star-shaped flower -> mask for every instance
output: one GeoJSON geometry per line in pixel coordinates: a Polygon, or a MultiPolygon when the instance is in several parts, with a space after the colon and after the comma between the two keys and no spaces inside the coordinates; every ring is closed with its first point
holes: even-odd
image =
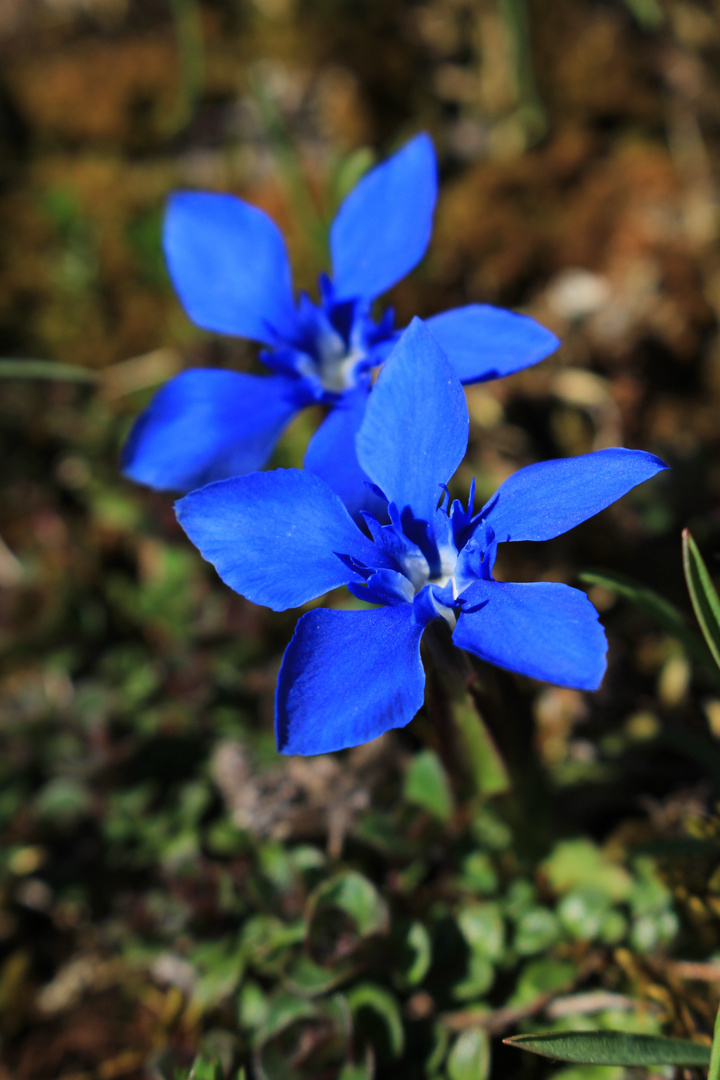
{"type": "MultiPolygon", "coordinates": [[[[435,153],[428,135],[420,134],[359,182],[342,204],[330,231],[333,277],[321,276],[319,304],[303,293],[295,304],[290,268],[282,235],[266,213],[231,195],[194,192],[177,193],[169,200],[164,227],[164,247],[171,278],[189,317],[204,329],[258,340],[267,347],[260,357],[274,374],[261,376],[216,369],[191,369],[168,381],[134,425],[123,452],[122,469],[128,477],[157,489],[187,491],[215,480],[255,471],[265,465],[283,429],[299,410],[319,402],[329,413],[309,445],[304,466],[323,478],[343,499],[353,514],[371,503],[365,477],[357,461],[354,442],[372,387],[372,370],[383,363],[399,337],[390,310],[376,323],[371,314],[372,302],[420,262],[430,239],[437,188],[435,153]]],[[[532,319],[493,306],[472,304],[437,315],[427,322],[464,384],[500,377],[540,361],[558,347],[557,337],[532,319]]]]}
{"type": "Polygon", "coordinates": [[[477,514],[456,501],[450,503],[445,487],[465,455],[469,423],[464,393],[456,372],[425,325],[416,318],[401,338],[372,391],[356,439],[358,461],[387,504],[388,525],[365,513],[367,534],[353,521],[343,503],[322,479],[306,471],[278,470],[221,481],[189,494],[177,504],[178,517],[187,534],[230,587],[254,602],[278,610],[298,606],[344,584],[357,596],[379,606],[358,612],[317,608],[302,616],[283,658],[276,695],[277,749],[288,754],[317,754],[356,745],[409,722],[423,704],[425,679],[419,645],[427,623],[445,619],[455,645],[504,668],[564,686],[597,690],[606,668],[606,639],[594,608],[584,593],[563,583],[514,583],[495,580],[493,570],[498,542],[551,539],[592,516],[667,466],[651,453],[618,448],[532,465],[513,474],[477,514]]]}

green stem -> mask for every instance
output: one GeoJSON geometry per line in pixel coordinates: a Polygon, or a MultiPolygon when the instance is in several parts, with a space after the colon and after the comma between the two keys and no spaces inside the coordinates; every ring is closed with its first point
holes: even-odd
{"type": "Polygon", "coordinates": [[[43,379],[95,384],[100,381],[100,373],[90,369],[79,366],[44,360],[30,359],[0,358],[0,378],[21,379],[43,379]]]}
{"type": "Polygon", "coordinates": [[[518,116],[531,143],[535,143],[546,134],[549,125],[547,114],[536,84],[534,68],[534,60],[530,37],[529,19],[526,0],[499,0],[499,10],[512,43],[514,75],[517,94],[518,116]]]}
{"type": "Polygon", "coordinates": [[[180,90],[178,100],[170,115],[166,117],[162,126],[164,134],[169,137],[177,134],[192,120],[197,103],[202,93],[205,73],[205,55],[201,9],[197,0],[169,0],[175,25],[180,75],[180,90]]]}
{"type": "Polygon", "coordinates": [[[305,175],[295,141],[279,107],[262,79],[256,75],[251,75],[249,79],[250,87],[266,134],[278,164],[279,172],[289,203],[300,226],[301,235],[310,249],[310,254],[320,268],[327,265],[327,242],[328,226],[316,205],[305,175]]]}
{"type": "Polygon", "coordinates": [[[716,1016],[708,1075],[708,1080],[720,1080],[720,1007],[716,1016]]]}

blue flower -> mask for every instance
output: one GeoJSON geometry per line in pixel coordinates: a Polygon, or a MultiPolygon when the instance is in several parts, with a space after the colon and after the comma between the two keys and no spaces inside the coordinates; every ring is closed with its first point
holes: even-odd
{"type": "MultiPolygon", "coordinates": [[[[262,469],[284,427],[299,410],[319,402],[329,413],[309,445],[304,466],[326,480],[354,513],[367,502],[366,478],[356,460],[354,441],[371,390],[371,370],[384,362],[399,336],[390,310],[377,323],[370,314],[374,300],[411,270],[423,256],[430,238],[437,188],[435,154],[428,135],[420,135],[362,179],[341,206],[329,233],[334,276],[320,278],[320,304],[301,294],[296,306],[284,240],[275,225],[262,211],[230,195],[186,192],[171,196],[164,225],[164,250],[173,283],[191,320],[208,330],[255,339],[267,346],[260,357],[273,373],[270,377],[212,369],[189,369],[166,384],[134,425],[123,452],[122,467],[126,476],[160,490],[187,491],[213,481],[262,469]]],[[[540,361],[558,347],[555,336],[530,318],[487,305],[467,305],[427,320],[464,384],[500,377],[540,361]]]]}
{"type": "Polygon", "coordinates": [[[432,620],[445,620],[457,646],[499,666],[563,686],[597,690],[605,670],[606,638],[587,595],[563,583],[504,583],[492,577],[498,542],[551,539],[590,517],[666,466],[653,454],[617,448],[531,465],[513,474],[478,513],[456,501],[450,502],[445,486],[464,457],[468,435],[468,412],[458,376],[423,323],[415,319],[396,347],[371,396],[356,441],[360,464],[387,501],[389,525],[365,514],[367,534],[358,527],[331,488],[311,472],[281,469],[217,482],[186,496],[177,505],[179,522],[228,586],[255,602],[279,611],[302,604],[346,583],[354,595],[380,607],[358,611],[315,609],[301,617],[283,660],[276,694],[276,732],[279,751],[290,754],[317,754],[355,745],[409,722],[423,703],[425,678],[419,648],[425,626],[432,620]]]}

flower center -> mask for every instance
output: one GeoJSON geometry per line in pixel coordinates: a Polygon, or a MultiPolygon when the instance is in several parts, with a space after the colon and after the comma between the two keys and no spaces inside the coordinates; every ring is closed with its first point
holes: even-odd
{"type": "Polygon", "coordinates": [[[413,604],[415,617],[422,625],[442,617],[453,631],[463,604],[463,594],[474,579],[487,579],[491,577],[497,547],[492,529],[484,524],[482,518],[473,514],[474,488],[472,484],[467,509],[458,501],[451,502],[446,488],[439,505],[428,521],[415,518],[408,507],[401,512],[393,501],[387,504],[388,523],[383,525],[371,513],[363,516],[377,552],[377,559],[367,565],[349,556],[340,556],[358,577],[347,586],[356,597],[371,603],[394,605],[407,602],[413,604]]]}
{"type": "Polygon", "coordinates": [[[300,295],[298,310],[298,333],[292,344],[292,363],[296,371],[312,381],[323,394],[337,396],[370,379],[370,369],[383,361],[385,357],[377,348],[395,337],[393,314],[388,310],[377,324],[370,315],[370,303],[357,299],[343,300],[336,299],[332,282],[323,275],[320,279],[320,303],[313,302],[306,293],[300,295]]]}
{"type": "Polygon", "coordinates": [[[330,393],[340,394],[357,384],[357,366],[368,354],[361,348],[347,345],[338,332],[331,328],[322,330],[317,336],[314,351],[314,359],[317,376],[323,388],[330,393]]]}

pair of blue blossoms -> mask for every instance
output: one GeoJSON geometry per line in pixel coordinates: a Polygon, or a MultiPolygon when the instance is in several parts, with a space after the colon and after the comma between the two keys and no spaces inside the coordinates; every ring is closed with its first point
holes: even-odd
{"type": "Polygon", "coordinates": [[[652,454],[618,448],[532,465],[513,474],[478,512],[450,499],[446,486],[467,452],[469,418],[462,385],[504,376],[540,361],[559,345],[554,335],[529,318],[485,305],[467,305],[396,331],[390,310],[376,323],[370,314],[374,300],[418,264],[429,242],[437,190],[435,155],[429,138],[422,134],[362,179],[341,206],[330,233],[333,278],[321,277],[319,305],[303,294],[296,306],[283,237],[265,213],[229,195],[184,192],[171,197],[165,221],[165,253],[174,285],[190,318],[208,330],[256,339],[267,347],[260,355],[273,374],[260,376],[213,369],[188,370],[164,386],[131,431],[122,459],[125,475],[157,489],[190,491],[176,506],[181,526],[229,586],[252,601],[278,611],[304,604],[341,585],[376,607],[358,612],[316,608],[301,617],[283,659],[276,692],[277,749],[288,754],[317,754],[353,746],[408,723],[423,704],[425,679],[419,646],[426,625],[444,619],[457,646],[501,667],[563,686],[597,690],[605,672],[607,643],[595,609],[584,593],[562,583],[502,583],[492,577],[498,542],[550,539],[576,526],[667,466],[652,454]],[[300,409],[319,403],[327,408],[326,418],[309,443],[303,470],[262,471],[282,430],[300,409]],[[372,371],[383,368],[374,386],[372,371]]]}

